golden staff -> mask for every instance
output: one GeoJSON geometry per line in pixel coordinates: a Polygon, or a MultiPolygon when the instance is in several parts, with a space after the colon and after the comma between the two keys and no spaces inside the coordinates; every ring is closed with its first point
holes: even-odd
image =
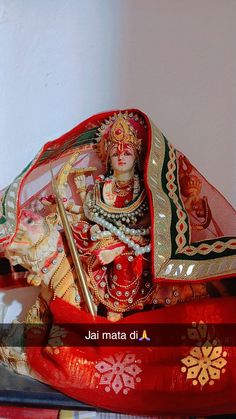
{"type": "Polygon", "coordinates": [[[50,167],[52,179],[52,185],[54,194],[55,193],[57,204],[58,209],[64,229],[75,268],[79,281],[84,300],[87,305],[89,312],[95,317],[96,314],[95,309],[90,293],[88,289],[86,277],[83,268],[82,264],[80,260],[74,240],[72,232],[67,216],[64,206],[60,197],[57,184],[53,174],[52,168],[50,167]]]}

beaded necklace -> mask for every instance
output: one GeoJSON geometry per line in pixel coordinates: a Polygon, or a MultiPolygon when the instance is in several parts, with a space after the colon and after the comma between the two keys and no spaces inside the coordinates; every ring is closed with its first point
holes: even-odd
{"type": "MultiPolygon", "coordinates": [[[[113,234],[121,241],[134,250],[135,255],[139,255],[149,253],[151,249],[151,245],[141,246],[129,237],[131,236],[136,235],[148,235],[150,232],[150,228],[146,229],[136,229],[127,227],[127,225],[135,225],[144,215],[148,210],[148,204],[146,199],[145,191],[143,190],[137,200],[127,207],[121,209],[121,208],[110,207],[102,203],[100,193],[97,184],[94,189],[94,194],[92,199],[89,199],[84,208],[86,217],[100,226],[104,227],[105,231],[101,232],[104,237],[113,234]]],[[[90,238],[95,241],[100,238],[95,235],[90,238]]]]}
{"type": "Polygon", "coordinates": [[[112,192],[118,196],[121,197],[123,197],[127,195],[132,191],[134,183],[134,180],[132,179],[127,182],[121,182],[115,181],[112,185],[112,192]]]}

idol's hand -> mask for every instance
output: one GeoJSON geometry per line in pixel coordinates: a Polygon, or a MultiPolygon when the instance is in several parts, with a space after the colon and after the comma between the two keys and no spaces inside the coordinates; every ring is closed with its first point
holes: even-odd
{"type": "Polygon", "coordinates": [[[100,237],[101,231],[100,227],[96,224],[94,225],[90,228],[90,232],[91,240],[93,241],[97,241],[100,237]]]}
{"type": "Polygon", "coordinates": [[[91,236],[93,236],[97,234],[101,233],[101,229],[100,229],[99,225],[96,224],[94,225],[90,228],[90,232],[91,236]]]}
{"type": "Polygon", "coordinates": [[[80,174],[82,175],[75,176],[74,179],[77,189],[77,190],[79,193],[84,192],[86,192],[86,179],[84,174],[80,174]]]}
{"type": "Polygon", "coordinates": [[[82,203],[84,202],[86,195],[86,179],[84,174],[82,174],[75,176],[74,179],[77,189],[77,191],[80,195],[80,196],[82,203]]]}

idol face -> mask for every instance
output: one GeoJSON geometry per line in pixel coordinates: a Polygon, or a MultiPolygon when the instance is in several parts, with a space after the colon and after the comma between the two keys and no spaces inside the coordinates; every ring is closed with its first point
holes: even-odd
{"type": "Polygon", "coordinates": [[[114,146],[113,146],[110,152],[111,165],[114,171],[115,172],[120,173],[124,173],[129,172],[134,169],[135,159],[135,152],[133,148],[129,145],[125,145],[122,151],[120,151],[116,145],[114,146]]]}

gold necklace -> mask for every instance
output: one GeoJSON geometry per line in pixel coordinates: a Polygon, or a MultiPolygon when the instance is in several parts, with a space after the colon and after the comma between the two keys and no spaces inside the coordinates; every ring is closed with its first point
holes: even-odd
{"type": "Polygon", "coordinates": [[[126,182],[120,182],[115,180],[115,181],[112,185],[112,193],[120,197],[123,197],[129,194],[133,188],[133,186],[134,180],[132,179],[126,182]]]}

